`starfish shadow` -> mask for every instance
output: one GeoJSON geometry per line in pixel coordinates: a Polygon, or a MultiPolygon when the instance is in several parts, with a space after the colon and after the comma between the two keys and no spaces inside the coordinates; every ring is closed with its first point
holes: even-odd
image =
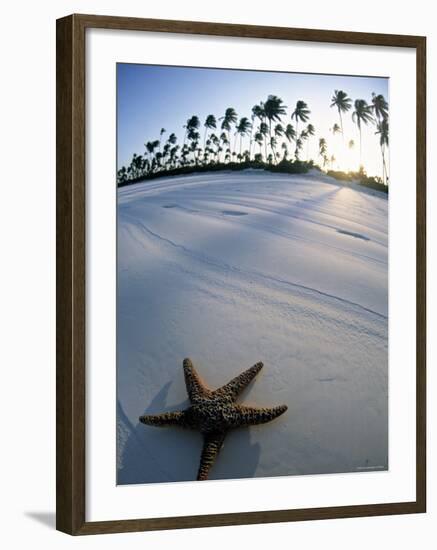
{"type": "MultiPolygon", "coordinates": [[[[118,440],[117,480],[117,485],[154,483],[159,482],[192,481],[196,479],[202,445],[202,436],[198,432],[187,429],[178,429],[173,427],[157,429],[139,422],[134,425],[128,418],[118,400],[117,409],[118,440]]],[[[260,445],[251,443],[250,428],[235,430],[229,433],[216,463],[208,479],[232,479],[253,477],[259,461],[260,453],[260,445]]],[[[168,406],[167,399],[171,382],[167,382],[159,391],[144,411],[139,414],[153,414],[184,409],[189,405],[188,399],[176,405],[168,406]]]]}
{"type": "MultiPolygon", "coordinates": [[[[128,418],[124,411],[120,402],[117,402],[118,444],[117,484],[121,485],[160,482],[183,481],[195,478],[197,464],[193,460],[192,455],[198,453],[201,446],[201,438],[200,434],[186,430],[176,430],[171,428],[158,430],[140,423],[133,424],[128,418]]],[[[145,411],[139,411],[140,414],[154,414],[158,412],[174,410],[186,406],[188,401],[169,407],[167,403],[168,392],[172,382],[168,382],[161,388],[145,411]]]]}

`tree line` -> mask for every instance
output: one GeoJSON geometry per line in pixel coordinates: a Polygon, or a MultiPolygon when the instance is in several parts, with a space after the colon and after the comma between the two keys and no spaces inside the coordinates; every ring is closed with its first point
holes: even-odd
{"type": "MultiPolygon", "coordinates": [[[[239,118],[237,113],[233,107],[228,107],[220,118],[210,113],[202,123],[197,115],[190,116],[183,127],[183,142],[179,143],[175,133],[168,134],[165,128],[161,128],[159,138],[145,143],[145,150],[143,154],[134,154],[129,165],[121,167],[117,172],[117,181],[121,184],[163,172],[163,173],[180,168],[193,167],[224,166],[236,163],[248,163],[253,162],[260,165],[269,165],[299,163],[303,161],[304,149],[306,143],[306,161],[312,165],[317,164],[325,170],[332,169],[336,161],[335,156],[328,151],[327,140],[323,137],[318,138],[318,159],[309,159],[309,145],[311,140],[316,138],[316,128],[310,121],[311,110],[304,100],[297,101],[293,110],[288,115],[287,107],[281,98],[275,95],[269,95],[267,99],[252,107],[250,117],[244,116],[239,118]]],[[[369,124],[375,125],[375,134],[379,142],[382,164],[380,181],[387,186],[389,179],[386,160],[389,138],[388,103],[382,94],[373,93],[369,103],[364,99],[353,100],[342,90],[335,90],[332,96],[330,107],[337,111],[339,124],[335,123],[330,130],[333,135],[342,135],[343,147],[351,149],[355,147],[354,139],[345,140],[343,125],[344,116],[351,111],[352,120],[358,129],[359,141],[359,171],[363,173],[362,160],[362,127],[369,124]]]]}

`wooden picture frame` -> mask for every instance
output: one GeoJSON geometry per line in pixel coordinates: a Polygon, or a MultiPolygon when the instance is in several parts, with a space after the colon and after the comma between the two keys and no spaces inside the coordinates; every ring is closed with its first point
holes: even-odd
{"type": "Polygon", "coordinates": [[[426,504],[426,228],[426,38],[418,36],[412,36],[211,23],[145,19],[88,15],[71,15],[57,21],[57,200],[57,406],[56,432],[57,436],[57,530],[73,535],[280,522],[414,513],[425,512],[426,504]],[[85,271],[86,246],[85,217],[86,200],[85,183],[86,150],[85,142],[85,31],[90,28],[270,39],[410,48],[416,51],[417,119],[416,149],[417,175],[416,182],[417,204],[417,272],[416,443],[416,499],[410,502],[300,509],[141,519],[86,522],[86,504],[85,438],[86,416],[85,381],[86,366],[85,343],[86,318],[85,271]]]}

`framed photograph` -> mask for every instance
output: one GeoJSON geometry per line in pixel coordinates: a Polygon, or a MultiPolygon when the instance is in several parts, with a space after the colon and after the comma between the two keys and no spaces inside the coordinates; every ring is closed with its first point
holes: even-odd
{"type": "Polygon", "coordinates": [[[83,15],[73,15],[57,20],[57,529],[73,535],[426,512],[425,250],[426,192],[426,45],[425,37],[83,15]]]}

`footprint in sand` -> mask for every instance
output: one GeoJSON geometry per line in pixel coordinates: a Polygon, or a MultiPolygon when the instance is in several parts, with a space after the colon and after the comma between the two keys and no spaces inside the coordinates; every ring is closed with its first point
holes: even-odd
{"type": "Polygon", "coordinates": [[[223,209],[222,214],[229,216],[243,216],[249,214],[246,212],[231,210],[224,210],[223,209]]]}
{"type": "Polygon", "coordinates": [[[356,233],[345,230],[337,229],[337,232],[342,234],[367,241],[371,241],[369,240],[371,239],[366,236],[359,233],[356,233]]]}

